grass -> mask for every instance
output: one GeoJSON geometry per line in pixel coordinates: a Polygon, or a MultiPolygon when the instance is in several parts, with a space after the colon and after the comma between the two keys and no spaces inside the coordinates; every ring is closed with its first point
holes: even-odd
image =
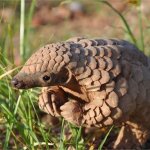
{"type": "Polygon", "coordinates": [[[137,42],[135,37],[134,34],[133,34],[131,29],[127,21],[123,15],[116,9],[114,9],[116,8],[112,6],[109,2],[104,0],[105,1],[100,1],[110,7],[115,13],[119,16],[123,23],[126,31],[135,45],[137,42]]]}
{"type": "MultiPolygon", "coordinates": [[[[14,64],[14,59],[15,50],[13,42],[13,39],[20,29],[20,49],[19,54],[23,64],[30,54],[31,45],[32,41],[30,41],[31,27],[32,18],[34,13],[35,5],[36,1],[32,0],[30,6],[27,10],[25,0],[20,1],[15,1],[14,10],[20,9],[20,19],[13,18],[10,22],[2,23],[2,19],[0,19],[1,23],[0,26],[3,26],[3,30],[0,39],[0,129],[1,133],[0,138],[0,148],[5,150],[10,149],[29,149],[33,150],[38,148],[41,149],[51,149],[49,148],[58,149],[67,149],[68,146],[71,145],[80,150],[85,149],[88,142],[82,137],[82,128],[77,128],[63,120],[61,126],[61,131],[59,134],[54,133],[53,128],[50,127],[47,129],[41,120],[40,111],[37,104],[39,89],[34,89],[21,91],[14,90],[10,84],[12,77],[21,66],[17,67],[14,64]],[[71,134],[71,138],[67,141],[66,132],[69,128],[71,134]]],[[[112,13],[117,14],[122,21],[122,25],[125,29],[125,35],[127,34],[130,38],[132,42],[136,44],[141,50],[145,51],[145,41],[144,37],[145,37],[144,31],[142,23],[142,15],[141,6],[137,6],[138,8],[138,17],[140,34],[139,39],[134,35],[133,31],[130,26],[130,23],[126,20],[125,16],[116,9],[107,1],[99,1],[98,2],[102,8],[105,4],[111,9],[112,13]]],[[[111,128],[106,136],[99,146],[99,150],[102,149],[112,128],[111,128]]],[[[9,4],[8,0],[6,5],[5,2],[3,8],[9,4]]]]}

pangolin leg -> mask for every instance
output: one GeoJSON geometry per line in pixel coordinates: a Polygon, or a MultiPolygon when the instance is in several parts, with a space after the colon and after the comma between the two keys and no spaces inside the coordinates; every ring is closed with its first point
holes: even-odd
{"type": "Polygon", "coordinates": [[[64,104],[66,102],[66,98],[64,93],[59,87],[55,86],[56,87],[44,88],[43,87],[42,92],[40,96],[39,95],[39,100],[38,105],[39,103],[39,108],[43,111],[53,116],[58,117],[60,116],[60,106],[64,104]]]}
{"type": "Polygon", "coordinates": [[[141,145],[143,145],[145,143],[149,136],[149,134],[148,130],[147,130],[141,126],[139,126],[139,124],[129,122],[128,120],[125,125],[122,126],[117,138],[114,144],[113,143],[113,148],[116,149],[124,148],[133,149],[141,149],[141,145]]]}
{"type": "Polygon", "coordinates": [[[76,126],[81,126],[82,124],[83,115],[82,108],[80,103],[74,100],[71,100],[65,103],[65,104],[60,107],[61,112],[61,116],[65,118],[64,119],[73,124],[78,125],[76,126]]]}
{"type": "Polygon", "coordinates": [[[111,110],[109,106],[103,101],[95,100],[89,103],[83,104],[79,103],[79,102],[74,100],[70,100],[60,107],[61,111],[61,116],[65,118],[68,121],[79,126],[81,125],[87,127],[104,127],[110,125],[112,125],[115,121],[116,120],[122,116],[122,112],[121,111],[119,108],[115,108],[111,110]]]}

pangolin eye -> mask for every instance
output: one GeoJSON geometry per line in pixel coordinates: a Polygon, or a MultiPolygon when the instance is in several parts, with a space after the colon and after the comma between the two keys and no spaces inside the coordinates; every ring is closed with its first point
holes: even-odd
{"type": "Polygon", "coordinates": [[[51,78],[49,76],[45,75],[44,77],[43,75],[43,80],[46,81],[47,81],[51,78]]]}

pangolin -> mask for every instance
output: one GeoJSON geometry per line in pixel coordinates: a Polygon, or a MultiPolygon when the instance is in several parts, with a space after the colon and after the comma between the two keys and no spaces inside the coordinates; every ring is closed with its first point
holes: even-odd
{"type": "Polygon", "coordinates": [[[79,37],[75,37],[66,41],[48,44],[41,48],[30,57],[21,70],[12,80],[13,86],[19,89],[26,89],[36,87],[43,87],[42,93],[39,99],[39,107],[44,111],[56,117],[61,116],[70,122],[79,126],[92,127],[105,127],[113,125],[121,125],[122,127],[116,141],[113,146],[113,148],[118,148],[123,142],[125,146],[120,148],[134,148],[135,145],[143,145],[149,136],[150,122],[150,59],[140,52],[136,46],[124,40],[114,39],[91,39],[79,37]]]}

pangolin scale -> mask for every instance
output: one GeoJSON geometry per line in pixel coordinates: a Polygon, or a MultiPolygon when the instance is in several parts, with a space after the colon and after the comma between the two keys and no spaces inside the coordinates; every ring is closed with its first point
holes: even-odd
{"type": "MultiPolygon", "coordinates": [[[[79,37],[75,37],[64,42],[60,42],[46,45],[32,55],[18,74],[13,78],[12,83],[16,88],[30,88],[38,86],[44,87],[39,99],[39,107],[44,111],[56,117],[61,116],[73,124],[80,125],[87,127],[103,127],[113,125],[120,125],[123,127],[122,134],[125,135],[126,130],[129,127],[136,140],[136,144],[143,144],[149,136],[150,122],[150,59],[142,53],[132,44],[124,40],[114,39],[90,39],[79,37]]],[[[114,149],[119,145],[118,140],[114,143],[114,149]]],[[[129,145],[128,148],[132,148],[129,145]]]]}

